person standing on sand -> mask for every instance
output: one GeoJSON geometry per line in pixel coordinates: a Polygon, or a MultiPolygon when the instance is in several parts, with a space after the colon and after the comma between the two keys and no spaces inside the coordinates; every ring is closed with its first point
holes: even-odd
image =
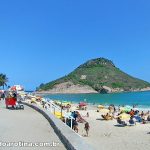
{"type": "Polygon", "coordinates": [[[87,112],[87,117],[89,117],[89,112],[87,112]]]}
{"type": "Polygon", "coordinates": [[[76,120],[73,120],[73,130],[78,133],[78,124],[76,120]]]}
{"type": "Polygon", "coordinates": [[[5,99],[5,95],[4,91],[1,95],[1,99],[4,100],[5,99]]]}
{"type": "Polygon", "coordinates": [[[85,126],[84,128],[86,132],[86,136],[88,136],[89,130],[90,127],[88,121],[87,123],[86,121],[85,126]]]}

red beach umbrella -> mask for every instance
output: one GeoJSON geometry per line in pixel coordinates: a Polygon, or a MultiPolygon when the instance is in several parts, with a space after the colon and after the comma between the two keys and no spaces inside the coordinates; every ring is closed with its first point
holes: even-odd
{"type": "Polygon", "coordinates": [[[86,106],[88,105],[84,102],[80,102],[79,105],[81,107],[86,106]]]}

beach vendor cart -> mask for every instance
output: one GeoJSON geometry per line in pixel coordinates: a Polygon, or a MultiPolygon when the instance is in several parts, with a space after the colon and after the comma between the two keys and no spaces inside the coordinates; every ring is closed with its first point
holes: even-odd
{"type": "Polygon", "coordinates": [[[21,104],[17,102],[17,98],[16,94],[9,91],[8,90],[6,94],[5,101],[6,107],[7,109],[11,107],[11,108],[18,109],[24,109],[24,106],[21,104]]]}

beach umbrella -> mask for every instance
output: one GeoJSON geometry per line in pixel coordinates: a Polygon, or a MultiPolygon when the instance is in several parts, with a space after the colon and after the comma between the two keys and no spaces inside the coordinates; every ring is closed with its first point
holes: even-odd
{"type": "Polygon", "coordinates": [[[125,107],[120,107],[120,111],[122,112],[126,112],[126,111],[125,107]]]}
{"type": "Polygon", "coordinates": [[[84,102],[80,102],[79,105],[81,107],[86,106],[88,105],[84,102]]]}
{"type": "Polygon", "coordinates": [[[11,87],[10,90],[15,91],[23,91],[25,89],[21,86],[19,85],[15,85],[11,87]]]}
{"type": "Polygon", "coordinates": [[[124,109],[125,112],[130,112],[132,108],[131,106],[126,106],[124,109]]]}
{"type": "Polygon", "coordinates": [[[34,98],[31,98],[31,103],[36,103],[36,98],[32,97],[34,98]]]}
{"type": "Polygon", "coordinates": [[[125,113],[121,113],[123,114],[119,115],[120,118],[124,120],[126,120],[130,119],[130,115],[125,113]]]}
{"type": "Polygon", "coordinates": [[[63,103],[70,104],[72,103],[69,101],[63,101],[63,103]]]}
{"type": "Polygon", "coordinates": [[[62,105],[64,106],[71,105],[69,103],[65,101],[65,103],[63,100],[62,105]]]}
{"type": "Polygon", "coordinates": [[[104,109],[104,106],[102,105],[98,105],[99,110],[100,109],[104,109]]]}
{"type": "Polygon", "coordinates": [[[101,109],[100,112],[107,113],[109,113],[109,109],[103,108],[105,109],[101,109]]]}
{"type": "Polygon", "coordinates": [[[16,87],[17,86],[12,86],[10,89],[10,90],[15,91],[17,90],[16,87]]]}
{"type": "Polygon", "coordinates": [[[0,90],[0,93],[3,93],[4,91],[5,90],[0,90]]]}

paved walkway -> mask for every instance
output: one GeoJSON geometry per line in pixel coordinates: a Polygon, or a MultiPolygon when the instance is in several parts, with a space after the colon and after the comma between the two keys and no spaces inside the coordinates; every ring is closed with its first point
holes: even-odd
{"type": "MultiPolygon", "coordinates": [[[[0,101],[0,145],[0,149],[5,150],[51,150],[49,149],[56,150],[64,150],[66,149],[58,137],[55,133],[53,129],[50,125],[48,121],[39,113],[34,110],[33,109],[26,106],[24,110],[16,110],[6,109],[5,106],[4,101],[0,101]],[[31,146],[30,142],[32,142],[36,146],[34,147],[1,147],[2,142],[4,146],[5,144],[4,142],[28,142],[29,146],[31,146]],[[51,144],[58,145],[55,147],[40,147],[37,145],[41,145],[46,144],[41,142],[47,142],[51,144]]],[[[15,143],[16,145],[17,146],[18,144],[19,143],[15,143]]]]}

